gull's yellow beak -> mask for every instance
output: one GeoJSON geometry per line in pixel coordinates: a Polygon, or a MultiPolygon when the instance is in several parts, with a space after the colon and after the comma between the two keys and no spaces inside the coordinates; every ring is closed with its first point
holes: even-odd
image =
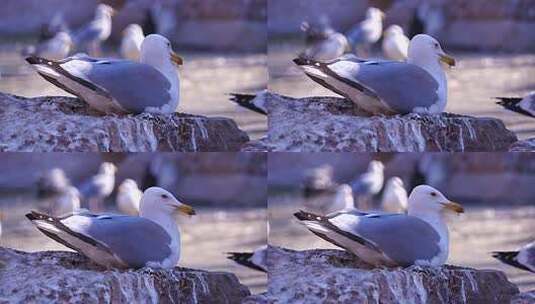
{"type": "Polygon", "coordinates": [[[171,58],[171,62],[172,61],[177,65],[183,65],[183,61],[182,57],[181,57],[174,52],[171,52],[170,54],[171,58]]]}
{"type": "Polygon", "coordinates": [[[464,213],[464,208],[459,204],[455,202],[453,202],[449,201],[451,202],[442,203],[445,209],[452,211],[459,214],[462,213],[464,213]]]}
{"type": "Polygon", "coordinates": [[[443,54],[439,54],[439,60],[443,62],[449,66],[452,67],[456,65],[456,62],[454,58],[444,53],[443,54]]]}
{"type": "Polygon", "coordinates": [[[186,204],[182,204],[176,208],[183,213],[187,215],[191,216],[196,214],[195,210],[190,206],[186,204]]]}

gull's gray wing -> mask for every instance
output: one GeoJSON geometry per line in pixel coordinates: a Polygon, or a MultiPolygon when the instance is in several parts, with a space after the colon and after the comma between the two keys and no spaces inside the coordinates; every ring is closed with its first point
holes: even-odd
{"type": "Polygon", "coordinates": [[[429,107],[438,101],[438,96],[437,92],[439,85],[429,73],[415,65],[403,62],[385,61],[366,61],[338,59],[319,67],[327,75],[358,89],[368,95],[378,98],[390,108],[400,113],[410,113],[414,108],[421,107],[429,107]]]}
{"type": "Polygon", "coordinates": [[[367,245],[383,253],[391,259],[402,265],[412,265],[417,260],[429,260],[439,254],[440,250],[439,246],[440,236],[429,224],[415,217],[402,214],[374,214],[360,215],[357,213],[346,213],[342,212],[327,217],[327,221],[343,233],[347,233],[358,239],[362,239],[367,245]]]}
{"type": "Polygon", "coordinates": [[[151,261],[160,262],[171,255],[171,251],[170,247],[171,239],[167,232],[157,224],[147,219],[140,217],[117,215],[96,215],[88,213],[80,213],[65,217],[61,219],[61,223],[73,231],[90,238],[108,247],[114,254],[131,267],[144,267],[146,263],[151,261]]]}
{"type": "Polygon", "coordinates": [[[161,107],[169,102],[171,97],[169,91],[171,84],[161,73],[152,66],[127,60],[98,60],[88,57],[75,57],[61,62],[60,65],[64,70],[73,76],[79,78],[84,79],[104,90],[119,103],[121,107],[130,112],[137,113],[144,112],[147,107],[161,107]]]}

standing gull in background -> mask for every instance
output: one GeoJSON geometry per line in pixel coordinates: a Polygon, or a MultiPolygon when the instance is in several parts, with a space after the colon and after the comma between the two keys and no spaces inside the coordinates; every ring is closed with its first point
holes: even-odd
{"type": "Polygon", "coordinates": [[[68,26],[64,18],[63,12],[59,11],[53,16],[51,21],[42,25],[39,35],[38,40],[40,43],[51,39],[55,36],[60,32],[64,32],[69,33],[70,31],[68,26]]]}
{"type": "Polygon", "coordinates": [[[315,196],[320,195],[326,192],[332,192],[332,189],[336,188],[337,184],[334,182],[333,171],[333,166],[326,164],[309,169],[304,173],[304,179],[302,184],[303,194],[304,198],[310,198],[315,196]]]}
{"type": "Polygon", "coordinates": [[[382,162],[376,160],[372,160],[369,164],[366,172],[360,175],[352,181],[351,186],[353,194],[356,199],[356,203],[359,209],[363,210],[367,210],[372,208],[372,203],[373,197],[379,193],[383,187],[384,179],[384,166],[382,162]]]}
{"type": "Polygon", "coordinates": [[[176,65],[182,64],[182,59],[172,51],[170,42],[164,37],[153,33],[145,38],[141,46],[141,57],[140,62],[134,62],[129,60],[97,59],[86,56],[73,56],[60,61],[54,61],[39,57],[28,57],[26,60],[35,67],[38,73],[51,83],[82,99],[93,108],[103,113],[139,113],[146,112],[167,114],[175,112],[179,102],[179,93],[180,85],[176,65]]]}
{"type": "Polygon", "coordinates": [[[80,184],[79,190],[81,195],[88,203],[90,211],[98,211],[102,210],[103,206],[102,206],[104,199],[108,197],[113,191],[115,186],[115,174],[117,170],[116,166],[113,163],[105,162],[101,164],[101,165],[97,174],[92,177],[87,181],[81,185],[80,184]]]}
{"type": "Polygon", "coordinates": [[[57,195],[61,193],[67,189],[71,184],[65,173],[63,169],[59,168],[54,168],[45,172],[38,177],[36,186],[37,190],[37,199],[46,199],[57,195]]]}
{"type": "Polygon", "coordinates": [[[342,34],[337,32],[331,27],[327,18],[323,18],[318,24],[312,24],[308,22],[302,22],[301,29],[306,35],[306,48],[300,57],[313,60],[324,61],[332,60],[341,56],[349,50],[349,43],[346,37],[342,34]]]}
{"type": "Polygon", "coordinates": [[[180,259],[180,233],[173,215],[178,211],[190,215],[195,215],[194,210],[189,206],[180,202],[169,192],[161,188],[154,187],[148,189],[144,192],[140,207],[140,216],[112,215],[102,215],[87,213],[76,213],[58,218],[36,212],[26,214],[27,218],[42,232],[49,237],[62,244],[86,256],[94,262],[107,268],[140,268],[144,267],[165,268],[173,268],[180,259]]]}
{"type": "Polygon", "coordinates": [[[535,91],[531,92],[523,98],[521,97],[497,97],[500,101],[496,103],[507,109],[530,117],[535,117],[535,91]]]}
{"type": "Polygon", "coordinates": [[[369,113],[391,115],[413,113],[425,113],[436,114],[444,111],[447,101],[447,79],[442,62],[450,66],[455,65],[455,59],[445,54],[438,42],[430,36],[422,34],[416,36],[410,41],[407,62],[387,61],[368,61],[359,59],[351,55],[345,55],[338,59],[325,63],[298,58],[293,61],[303,68],[306,75],[323,86],[347,98],[369,113]]]}
{"type": "Polygon", "coordinates": [[[463,208],[458,204],[450,201],[436,189],[426,185],[422,185],[414,188],[409,198],[408,215],[402,214],[370,214],[354,211],[346,211],[334,213],[327,216],[321,216],[301,211],[294,214],[310,231],[325,240],[347,250],[360,258],[367,263],[376,266],[386,266],[390,267],[415,265],[426,266],[441,266],[447,261],[449,250],[449,237],[448,228],[443,219],[445,212],[451,211],[457,213],[463,213],[463,208]]]}
{"type": "Polygon", "coordinates": [[[123,31],[122,35],[123,35],[120,48],[120,52],[122,57],[129,60],[135,61],[139,61],[141,49],[141,45],[145,37],[142,28],[137,24],[129,24],[123,31]]]}
{"type": "Polygon", "coordinates": [[[95,56],[101,56],[101,43],[110,37],[112,25],[112,17],[114,13],[114,9],[108,5],[104,4],[99,4],[96,9],[95,18],[88,24],[74,34],[74,40],[77,47],[82,46],[87,46],[90,55],[95,56]]]}
{"type": "Polygon", "coordinates": [[[60,60],[66,58],[72,49],[73,43],[70,35],[66,32],[61,31],[51,38],[42,42],[36,46],[32,46],[28,47],[23,50],[23,55],[26,56],[30,56],[30,55],[42,57],[53,60],[60,60]]]}
{"type": "Polygon", "coordinates": [[[139,215],[139,207],[143,192],[139,189],[137,184],[134,180],[130,179],[125,179],[118,188],[116,202],[117,200],[117,206],[120,212],[130,215],[135,216],[139,215]]]}
{"type": "Polygon", "coordinates": [[[60,216],[74,212],[80,209],[81,205],[80,198],[80,193],[74,186],[69,186],[64,190],[57,196],[50,200],[49,209],[50,214],[54,216],[60,216]]]}
{"type": "Polygon", "coordinates": [[[353,193],[351,187],[347,184],[342,184],[340,185],[336,185],[330,188],[325,189],[320,193],[316,192],[316,193],[313,197],[309,197],[303,204],[306,210],[314,213],[318,213],[323,215],[338,211],[343,210],[353,209],[355,207],[353,193]]]}
{"type": "Polygon", "coordinates": [[[531,242],[517,251],[501,251],[493,252],[492,256],[497,259],[506,264],[528,271],[535,273],[535,242],[531,242]]]}
{"type": "Polygon", "coordinates": [[[408,195],[406,189],[405,191],[403,180],[396,176],[389,179],[386,183],[381,202],[381,206],[384,211],[392,213],[406,213],[408,206],[408,195]]]}
{"type": "Polygon", "coordinates": [[[383,54],[387,59],[399,61],[404,61],[407,59],[408,55],[409,42],[410,42],[409,38],[405,36],[402,28],[398,25],[392,25],[385,31],[382,46],[383,54]]]}
{"type": "Polygon", "coordinates": [[[269,246],[265,245],[258,248],[252,252],[228,252],[227,258],[234,261],[239,264],[246,267],[259,271],[263,272],[267,272],[267,252],[269,246]]]}
{"type": "Polygon", "coordinates": [[[384,13],[380,10],[374,7],[369,7],[366,12],[366,16],[364,20],[350,30],[346,35],[354,51],[361,56],[367,57],[371,50],[371,46],[377,42],[378,42],[381,37],[383,29],[383,25],[384,13]]]}

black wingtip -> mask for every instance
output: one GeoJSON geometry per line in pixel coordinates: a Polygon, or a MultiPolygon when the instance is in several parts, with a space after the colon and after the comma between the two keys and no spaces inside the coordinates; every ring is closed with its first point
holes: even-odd
{"type": "Polygon", "coordinates": [[[306,212],[302,210],[299,211],[293,214],[298,220],[303,221],[311,220],[318,221],[322,219],[322,216],[317,215],[312,213],[306,212]]]}
{"type": "Polygon", "coordinates": [[[298,57],[294,59],[293,60],[293,61],[296,65],[301,66],[310,65],[314,65],[316,62],[310,59],[303,57],[298,57]]]}
{"type": "Polygon", "coordinates": [[[263,272],[266,272],[266,270],[259,266],[253,263],[250,259],[252,258],[253,254],[254,253],[246,252],[227,252],[227,259],[229,259],[243,266],[256,270],[263,272]]]}
{"type": "Polygon", "coordinates": [[[33,65],[34,64],[38,64],[42,63],[42,58],[37,57],[32,55],[33,56],[29,56],[24,59],[28,62],[28,63],[33,65]]]}
{"type": "Polygon", "coordinates": [[[33,211],[29,211],[31,212],[24,215],[31,221],[42,219],[47,216],[45,216],[45,215],[32,210],[33,211]]]}

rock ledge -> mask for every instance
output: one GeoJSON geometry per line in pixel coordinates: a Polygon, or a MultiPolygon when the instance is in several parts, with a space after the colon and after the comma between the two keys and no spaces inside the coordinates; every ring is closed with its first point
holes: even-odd
{"type": "Polygon", "coordinates": [[[110,115],[104,116],[92,111],[85,103],[76,98],[64,97],[49,97],[27,98],[0,93],[0,147],[0,151],[67,152],[139,152],[162,151],[238,151],[242,145],[248,141],[248,135],[239,129],[234,121],[228,118],[196,116],[178,113],[167,115],[148,114],[117,116],[110,115]]]}
{"type": "Polygon", "coordinates": [[[77,253],[57,251],[27,253],[0,247],[0,263],[2,275],[0,277],[0,302],[5,303],[158,303],[239,303],[251,293],[245,286],[241,285],[234,274],[219,272],[210,272],[177,267],[171,270],[159,270],[148,268],[124,271],[102,269],[77,253]]]}
{"type": "Polygon", "coordinates": [[[267,293],[250,297],[245,303],[252,303],[249,299],[259,302],[269,303],[275,301],[282,303],[507,303],[520,292],[516,286],[508,281],[504,273],[492,270],[479,270],[448,265],[438,268],[412,266],[407,268],[375,269],[364,263],[355,256],[347,252],[339,250],[318,250],[296,251],[273,247],[268,254],[270,273],[270,281],[267,293]],[[292,282],[290,289],[287,282],[292,282]]]}
{"type": "Polygon", "coordinates": [[[298,151],[309,152],[332,151],[357,152],[402,152],[445,151],[458,152],[481,151],[507,151],[510,145],[517,141],[515,134],[507,129],[501,120],[490,118],[479,118],[445,113],[440,115],[428,115],[414,114],[390,116],[370,116],[345,99],[332,97],[317,97],[297,99],[274,94],[268,95],[269,129],[268,137],[249,146],[272,151],[298,151]]]}

